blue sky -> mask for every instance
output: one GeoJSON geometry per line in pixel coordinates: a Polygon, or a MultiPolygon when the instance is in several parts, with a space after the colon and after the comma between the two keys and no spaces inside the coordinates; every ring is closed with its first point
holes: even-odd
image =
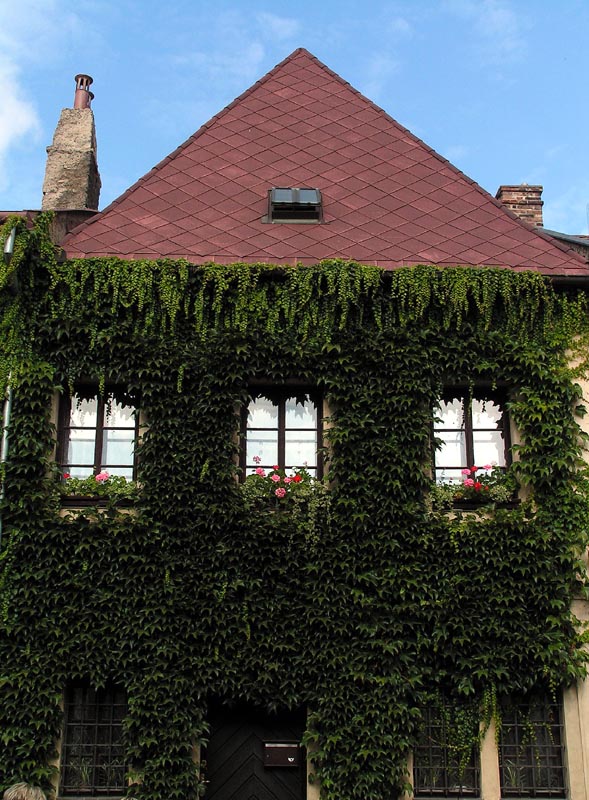
{"type": "Polygon", "coordinates": [[[296,3],[228,0],[19,0],[18,4],[0,0],[0,209],[39,208],[46,155],[61,109],[73,105],[75,73],[92,74],[99,163],[102,180],[101,208],[108,204],[211,117],[296,48],[302,45],[494,195],[500,184],[527,182],[544,185],[544,226],[569,233],[588,234],[589,166],[587,147],[589,126],[587,34],[589,19],[589,0],[337,0],[300,0],[296,3]]]}

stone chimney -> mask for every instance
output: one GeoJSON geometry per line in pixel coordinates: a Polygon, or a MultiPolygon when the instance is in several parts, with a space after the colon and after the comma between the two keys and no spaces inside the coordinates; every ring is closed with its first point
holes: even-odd
{"type": "Polygon", "coordinates": [[[496,194],[496,198],[519,217],[519,218],[533,226],[539,227],[543,227],[543,219],[542,210],[543,202],[541,198],[543,187],[539,185],[529,185],[524,183],[520,185],[504,185],[500,186],[496,194]]]}
{"type": "Polygon", "coordinates": [[[73,108],[63,109],[55,131],[52,145],[47,148],[48,153],[43,188],[42,210],[97,210],[101,183],[97,162],[97,150],[94,117],[90,105],[94,95],[88,90],[93,81],[90,76],[81,74],[75,76],[76,88],[73,108]]]}

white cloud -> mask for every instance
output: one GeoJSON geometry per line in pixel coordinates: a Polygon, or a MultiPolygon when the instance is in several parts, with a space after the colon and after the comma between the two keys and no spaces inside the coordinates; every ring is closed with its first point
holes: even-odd
{"type": "Polygon", "coordinates": [[[471,153],[471,148],[467,146],[459,144],[454,145],[448,145],[444,150],[442,154],[450,163],[463,162],[471,153]]]}
{"type": "Polygon", "coordinates": [[[365,96],[378,103],[379,98],[389,87],[390,80],[399,70],[399,61],[383,53],[372,56],[364,68],[364,78],[360,83],[359,87],[365,96]]]}
{"type": "Polygon", "coordinates": [[[268,35],[272,39],[285,40],[293,37],[299,33],[301,25],[296,19],[282,17],[272,14],[263,12],[256,15],[257,21],[262,28],[264,34],[268,35]]]}
{"type": "Polygon", "coordinates": [[[22,97],[22,90],[19,84],[15,68],[9,65],[0,63],[0,188],[4,189],[10,184],[6,167],[11,148],[21,142],[23,137],[39,134],[39,121],[33,104],[22,97]]]}
{"type": "Polygon", "coordinates": [[[68,13],[64,15],[59,13],[60,3],[56,0],[23,0],[18,4],[0,4],[0,189],[5,190],[11,187],[10,156],[16,149],[38,140],[40,132],[39,116],[34,103],[27,95],[23,74],[28,67],[38,63],[45,58],[51,58],[51,53],[58,44],[56,39],[57,25],[64,26],[59,30],[69,30],[75,21],[75,16],[68,13]]]}
{"type": "Polygon", "coordinates": [[[523,30],[527,27],[527,20],[518,14],[507,0],[446,0],[444,7],[452,14],[470,22],[473,38],[471,50],[477,55],[479,61],[491,65],[499,66],[523,60],[527,53],[527,45],[523,30]]]}
{"type": "Polygon", "coordinates": [[[544,193],[543,198],[544,202],[543,213],[544,226],[550,229],[560,231],[572,235],[589,233],[589,223],[588,219],[589,209],[589,184],[586,183],[572,186],[556,197],[551,197],[549,193],[544,193]]]}
{"type": "MultiPolygon", "coordinates": [[[[0,3],[0,51],[2,58],[16,64],[37,63],[55,59],[65,38],[69,36],[79,36],[85,34],[80,15],[69,10],[67,0],[19,0],[18,4],[0,3]]],[[[79,13],[83,10],[85,4],[83,0],[76,6],[79,13]]]]}
{"type": "Polygon", "coordinates": [[[193,37],[182,34],[175,49],[178,54],[173,55],[170,60],[175,64],[184,67],[196,68],[209,82],[211,86],[218,82],[231,88],[235,85],[245,88],[251,81],[259,77],[267,54],[265,41],[274,41],[278,36],[287,37],[297,24],[295,21],[269,14],[259,14],[254,18],[244,16],[241,12],[235,10],[207,18],[211,40],[216,40],[222,43],[218,48],[194,49],[187,43],[193,37]]]}
{"type": "Polygon", "coordinates": [[[386,26],[387,32],[399,36],[406,36],[413,33],[413,28],[406,18],[397,16],[387,21],[386,26]]]}
{"type": "Polygon", "coordinates": [[[243,41],[224,50],[209,52],[196,51],[173,57],[173,62],[178,65],[198,68],[205,73],[209,81],[239,79],[241,83],[245,79],[250,80],[255,77],[259,77],[260,68],[265,56],[265,50],[263,44],[258,41],[247,42],[243,41]]]}

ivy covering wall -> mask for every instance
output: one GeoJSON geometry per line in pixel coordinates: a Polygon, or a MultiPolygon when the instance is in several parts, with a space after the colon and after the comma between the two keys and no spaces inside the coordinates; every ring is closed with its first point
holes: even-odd
{"type": "Polygon", "coordinates": [[[148,800],[194,798],[202,785],[192,746],[207,739],[206,708],[211,697],[248,701],[270,708],[309,708],[306,742],[314,747],[316,769],[326,800],[381,800],[406,783],[406,760],[420,722],[420,708],[439,693],[489,716],[497,697],[538,688],[556,689],[585,675],[587,656],[570,601],[585,590],[580,556],[587,542],[588,486],[578,422],[582,398],[575,382],[583,368],[569,368],[575,336],[586,333],[584,299],[555,292],[540,274],[497,269],[415,267],[388,272],[350,262],[326,261],[312,267],[192,265],[167,261],[60,260],[47,235],[48,218],[41,216],[32,232],[13,219],[3,229],[19,228],[14,258],[0,269],[0,382],[14,390],[0,560],[0,785],[23,779],[49,784],[62,718],[62,689],[71,678],[89,678],[94,687],[113,681],[126,687],[130,707],[125,729],[129,765],[141,780],[128,795],[148,800]],[[239,412],[255,379],[278,384],[292,378],[321,389],[329,405],[330,519],[313,539],[286,514],[250,512],[236,482],[239,412]],[[137,395],[147,424],[139,450],[140,498],[132,515],[115,508],[60,515],[51,413],[52,399],[79,380],[121,384],[137,395]],[[433,511],[429,500],[432,418],[443,384],[493,386],[497,381],[509,388],[509,412],[522,437],[514,470],[526,500],[514,508],[495,509],[483,516],[433,511]]]}

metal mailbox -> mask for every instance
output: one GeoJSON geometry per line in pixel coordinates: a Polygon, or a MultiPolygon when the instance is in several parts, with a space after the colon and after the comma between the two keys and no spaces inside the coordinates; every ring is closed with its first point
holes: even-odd
{"type": "Polygon", "coordinates": [[[264,742],[264,766],[268,768],[281,767],[298,767],[300,764],[300,748],[297,742],[264,742]]]}

